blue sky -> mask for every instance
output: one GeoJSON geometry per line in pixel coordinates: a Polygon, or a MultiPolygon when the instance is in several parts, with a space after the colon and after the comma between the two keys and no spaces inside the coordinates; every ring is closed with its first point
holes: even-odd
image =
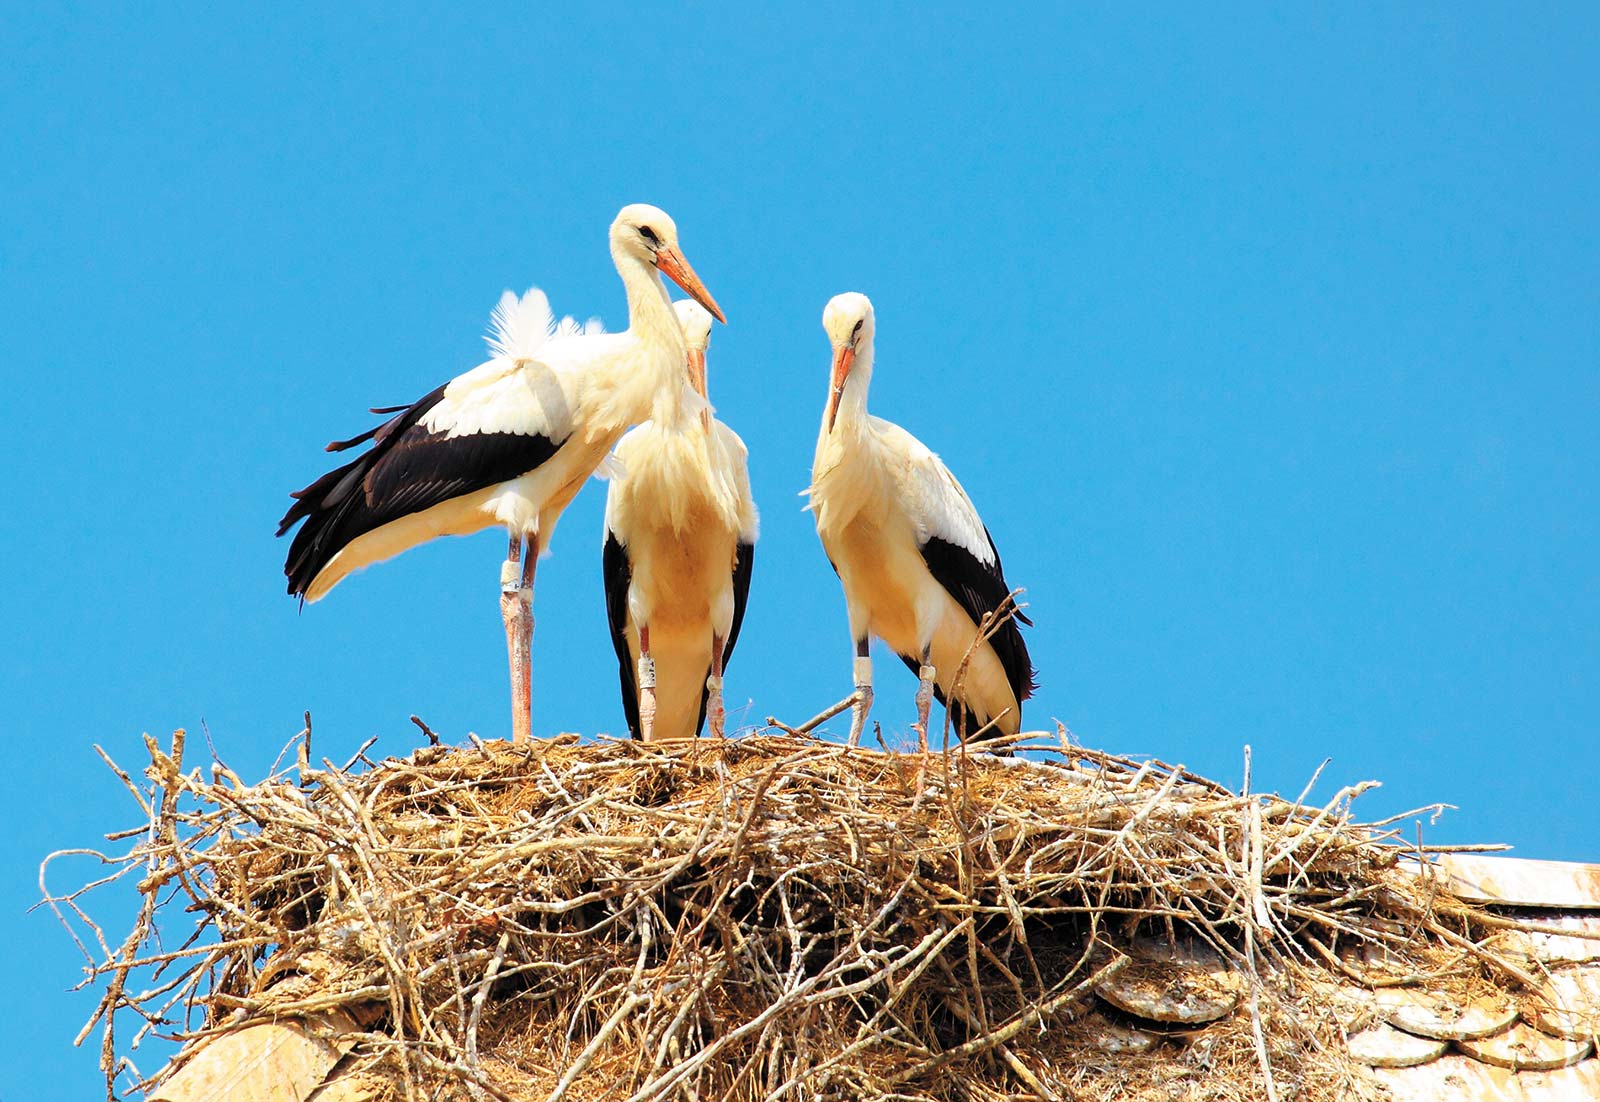
{"type": "MultiPolygon", "coordinates": [[[[15,779],[0,907],[0,981],[30,1007],[0,1035],[1,1098],[83,1098],[96,1091],[95,1052],[67,1047],[90,1008],[69,941],[32,903],[39,856],[133,823],[135,811],[90,746],[137,768],[141,734],[206,724],[222,755],[244,775],[259,775],[312,710],[320,752],[342,759],[373,734],[390,754],[414,747],[413,712],[451,739],[507,733],[506,671],[496,597],[501,536],[442,541],[357,577],[302,614],[283,593],[274,524],[293,490],[324,469],[323,443],[367,427],[366,406],[406,402],[481,359],[481,330],[501,289],[539,284],[559,311],[625,323],[604,229],[623,202],[654,201],[676,216],[685,250],[730,316],[710,350],[713,400],[747,441],[764,527],[746,630],[727,683],[733,719],[803,718],[849,690],[849,646],[841,599],[800,502],[827,380],[821,306],[842,289],[873,296],[880,334],[871,405],[941,452],[976,500],[1038,625],[1029,636],[1042,681],[1029,721],[1061,719],[1089,746],[1170,759],[1236,784],[1244,743],[1254,746],[1257,783],[1292,793],[1330,756],[1320,794],[1370,776],[1373,817],[1441,799],[1460,807],[1428,832],[1435,841],[1507,841],[1525,856],[1600,860],[1593,763],[1600,704],[1600,19],[1589,5],[1127,11],[1125,4],[991,20],[967,8],[806,5],[733,17],[702,8],[423,11],[385,7],[11,11],[0,84],[0,333],[9,391],[1,596],[12,630],[1,670],[15,779]]],[[[598,568],[603,485],[592,482],[567,514],[538,576],[534,730],[622,730],[598,568]]],[[[910,719],[913,677],[882,658],[876,718],[899,732],[910,719]]]]}

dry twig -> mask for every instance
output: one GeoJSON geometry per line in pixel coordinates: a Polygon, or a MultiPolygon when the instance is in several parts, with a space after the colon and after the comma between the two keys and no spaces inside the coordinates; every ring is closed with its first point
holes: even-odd
{"type": "Polygon", "coordinates": [[[658,745],[562,738],[521,748],[474,738],[469,748],[427,745],[406,758],[310,765],[308,720],[295,769],[247,785],[223,765],[183,771],[181,732],[166,752],[150,742],[146,788],[115,767],[144,821],[121,855],[74,849],[104,866],[84,889],[44,893],[76,938],[103,996],[84,1034],[100,1025],[108,1089],[125,1068],[114,1024],[130,1013],[145,1033],[191,1042],[268,1017],[342,1011],[366,1030],[357,1049],[411,1098],[868,1099],[994,1098],[1140,1097],[1139,1063],[1107,1060],[1072,1023],[1140,935],[1203,941],[1250,979],[1249,1011],[1205,1050],[1215,1099],[1329,1096],[1350,1077],[1310,979],[1365,975],[1347,949],[1379,944],[1405,966],[1370,983],[1407,975],[1467,984],[1515,974],[1470,936],[1475,911],[1398,866],[1403,847],[1348,814],[1359,785],[1319,808],[1225,788],[1164,763],[1129,760],[1079,747],[1059,728],[1050,751],[1009,756],[952,747],[918,801],[901,754],[785,736],[658,745]],[[138,876],[142,907],[121,943],[105,938],[84,907],[86,891],[138,876]]]}

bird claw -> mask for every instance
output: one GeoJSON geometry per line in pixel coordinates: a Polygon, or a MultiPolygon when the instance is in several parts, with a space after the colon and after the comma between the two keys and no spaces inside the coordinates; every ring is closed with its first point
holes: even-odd
{"type": "Polygon", "coordinates": [[[918,738],[918,749],[920,754],[927,756],[930,752],[930,746],[927,731],[927,726],[925,722],[921,722],[912,724],[912,729],[916,734],[918,738]]]}
{"type": "Polygon", "coordinates": [[[873,694],[871,686],[857,686],[855,694],[855,702],[852,707],[852,723],[847,745],[852,748],[858,747],[872,704],[873,694]]]}
{"type": "Polygon", "coordinates": [[[720,739],[725,738],[725,709],[723,701],[721,679],[711,676],[708,680],[707,721],[711,736],[720,739]]]}

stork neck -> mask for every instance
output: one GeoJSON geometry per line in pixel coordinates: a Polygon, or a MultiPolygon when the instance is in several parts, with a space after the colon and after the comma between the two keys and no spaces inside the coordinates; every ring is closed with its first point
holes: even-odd
{"type": "Polygon", "coordinates": [[[868,421],[867,400],[873,364],[873,348],[868,342],[857,346],[855,358],[845,382],[840,400],[834,429],[835,433],[859,434],[868,421]]]}
{"type": "Polygon", "coordinates": [[[646,353],[636,367],[638,379],[622,381],[624,386],[633,382],[645,392],[640,394],[642,410],[628,419],[636,422],[647,417],[663,424],[674,424],[684,416],[686,383],[684,367],[687,350],[680,325],[660,276],[653,266],[633,257],[618,257],[617,267],[625,288],[629,317],[629,332],[646,353]]]}
{"type": "Polygon", "coordinates": [[[617,266],[623,281],[627,300],[630,331],[643,340],[653,342],[669,338],[678,347],[684,347],[681,329],[670,303],[670,299],[659,274],[654,267],[631,257],[619,261],[617,266]]]}

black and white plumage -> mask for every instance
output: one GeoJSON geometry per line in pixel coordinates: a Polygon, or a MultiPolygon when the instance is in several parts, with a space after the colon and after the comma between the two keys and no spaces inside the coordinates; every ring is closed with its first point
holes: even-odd
{"type": "Polygon", "coordinates": [[[903,428],[867,413],[866,402],[873,362],[874,314],[866,295],[846,293],[831,299],[822,317],[833,351],[829,398],[817,444],[809,496],[819,536],[843,586],[856,653],[856,703],[851,740],[859,739],[872,700],[868,639],[878,636],[919,676],[918,731],[925,740],[930,697],[955,707],[952,719],[963,738],[979,733],[1012,734],[1020,730],[1022,702],[1032,693],[1034,672],[1019,625],[1030,623],[1019,611],[974,649],[956,701],[949,698],[960,663],[977,638],[984,616],[1002,608],[1010,592],[994,542],[960,483],[935,454],[903,428]]]}
{"type": "Polygon", "coordinates": [[[705,354],[712,316],[693,302],[675,302],[687,342],[687,375],[679,406],[629,431],[619,443],[607,499],[602,562],[609,624],[618,661],[622,699],[629,730],[636,739],[694,738],[709,717],[712,736],[724,735],[722,677],[736,645],[745,610],[759,525],[747,470],[747,450],[736,432],[712,416],[706,393],[705,354]]]}
{"type": "Polygon", "coordinates": [[[720,319],[721,312],[678,249],[676,226],[663,211],[638,203],[622,209],[610,229],[610,251],[628,298],[629,328],[617,334],[552,318],[544,293],[533,289],[520,299],[508,292],[497,308],[490,340],[492,358],[407,407],[384,410],[394,416],[374,430],[328,447],[339,451],[371,440],[369,450],[300,491],[278,528],[281,536],[300,522],[284,565],[290,594],[314,603],[352,572],[439,536],[467,534],[500,524],[509,530],[512,545],[501,573],[501,601],[512,667],[514,738],[524,740],[530,731],[527,646],[532,632],[532,583],[538,555],[548,544],[560,514],[628,427],[672,406],[683,384],[684,338],[659,275],[668,275],[720,319]]]}
{"type": "MultiPolygon", "coordinates": [[[[542,432],[460,431],[460,390],[442,412],[452,384],[437,388],[372,431],[372,446],[352,462],[329,472],[295,495],[296,501],[280,522],[280,536],[302,519],[309,521],[295,534],[285,566],[290,594],[316,602],[352,570],[386,558],[435,535],[462,534],[488,527],[496,518],[480,521],[484,503],[472,498],[545,466],[571,435],[570,426],[547,427],[542,432]]],[[[329,445],[329,451],[345,450],[365,441],[361,437],[329,445]]]]}

